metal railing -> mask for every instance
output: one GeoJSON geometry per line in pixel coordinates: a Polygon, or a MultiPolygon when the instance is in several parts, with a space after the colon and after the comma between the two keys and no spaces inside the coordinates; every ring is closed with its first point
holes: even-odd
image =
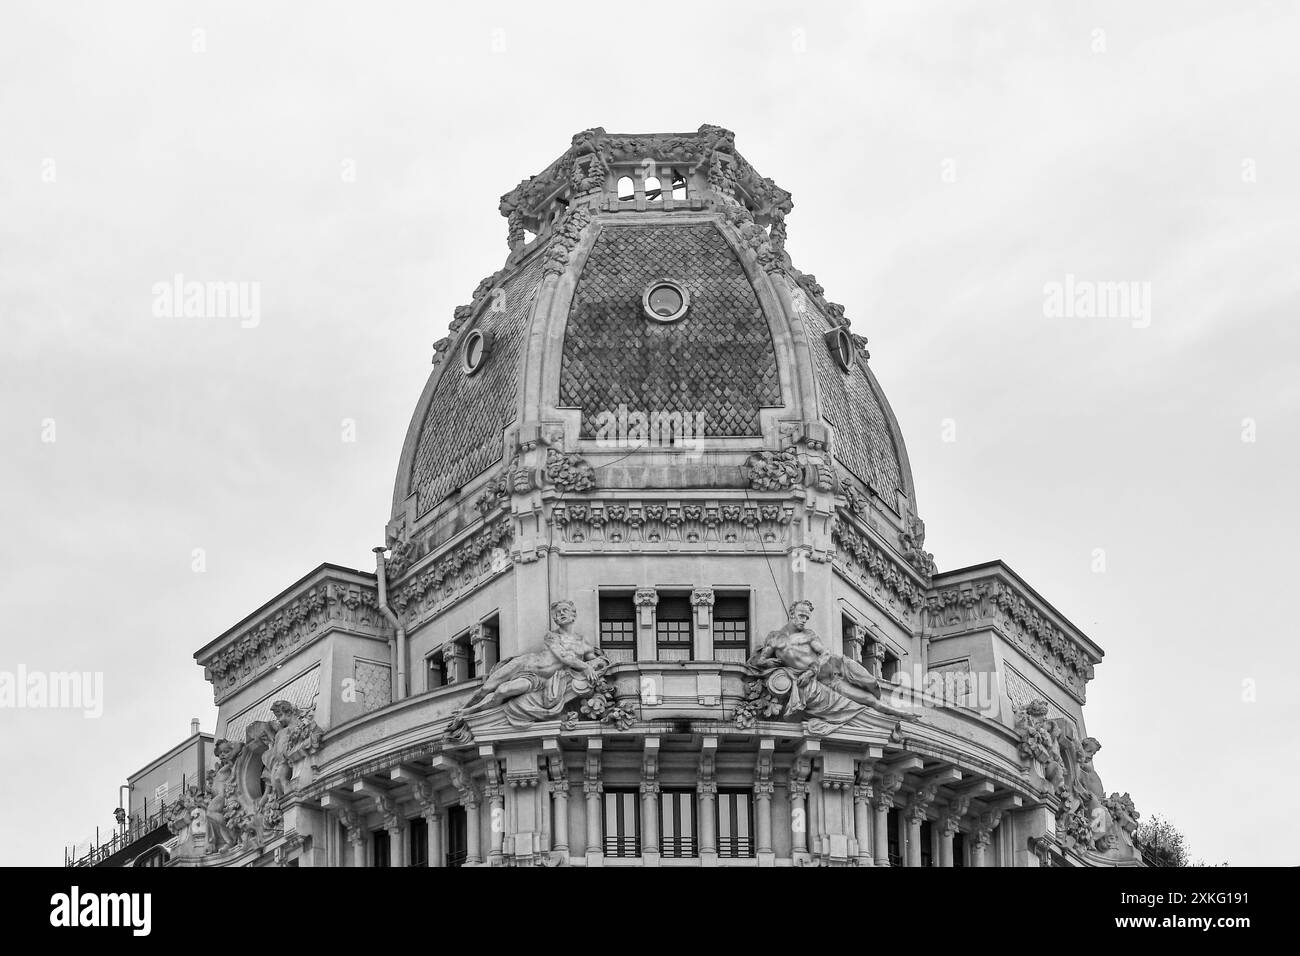
{"type": "Polygon", "coordinates": [[[169,813],[175,804],[164,801],[150,801],[146,798],[140,810],[128,817],[123,825],[113,830],[106,839],[97,828],[93,840],[82,841],[65,848],[63,865],[67,867],[91,867],[100,865],[131,845],[147,836],[160,827],[165,827],[169,813]]]}

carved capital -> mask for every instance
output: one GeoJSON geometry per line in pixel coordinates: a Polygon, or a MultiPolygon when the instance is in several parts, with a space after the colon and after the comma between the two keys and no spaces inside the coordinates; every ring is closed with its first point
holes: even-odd
{"type": "Polygon", "coordinates": [[[890,773],[885,773],[875,781],[874,787],[873,804],[877,809],[888,810],[894,806],[895,797],[904,782],[902,774],[890,773]]]}
{"type": "Polygon", "coordinates": [[[928,785],[917,789],[912,793],[905,811],[907,818],[914,823],[926,820],[929,807],[933,802],[937,794],[937,785],[928,785]]]}
{"type": "Polygon", "coordinates": [[[712,607],[715,603],[715,596],[713,588],[697,588],[692,590],[690,599],[693,606],[699,607],[704,606],[712,607]]]}
{"type": "Polygon", "coordinates": [[[657,590],[653,588],[639,588],[635,590],[634,599],[634,604],[639,607],[653,607],[657,605],[659,599],[657,590]]]}

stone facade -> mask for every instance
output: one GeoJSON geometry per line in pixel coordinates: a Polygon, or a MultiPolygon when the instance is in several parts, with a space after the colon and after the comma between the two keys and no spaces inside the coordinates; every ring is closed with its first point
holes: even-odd
{"type": "Polygon", "coordinates": [[[1098,743],[1082,734],[1084,693],[1103,652],[1001,562],[940,573],[926,547],[904,443],[861,338],[812,276],[795,269],[784,249],[791,196],[744,161],[729,131],[707,125],[694,133],[626,136],[584,130],[554,163],[501,198],[509,257],[455,314],[411,423],[375,573],[323,566],[198,653],[221,707],[215,779],[178,809],[173,865],[979,866],[1135,865],[1132,800],[1102,790],[1091,763],[1098,743]]]}

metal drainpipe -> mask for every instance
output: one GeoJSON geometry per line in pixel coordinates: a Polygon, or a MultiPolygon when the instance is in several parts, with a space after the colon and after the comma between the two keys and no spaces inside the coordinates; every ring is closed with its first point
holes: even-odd
{"type": "Polygon", "coordinates": [[[406,636],[405,631],[398,618],[388,605],[387,598],[385,547],[376,547],[372,549],[376,556],[376,569],[378,585],[378,598],[379,608],[395,629],[395,646],[392,653],[395,658],[394,683],[392,696],[394,701],[401,700],[407,696],[406,681],[406,636]]]}

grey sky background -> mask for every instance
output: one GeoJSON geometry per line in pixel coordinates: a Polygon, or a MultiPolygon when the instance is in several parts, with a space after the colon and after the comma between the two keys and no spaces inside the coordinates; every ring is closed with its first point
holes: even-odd
{"type": "Polygon", "coordinates": [[[404,430],[452,312],[506,256],[498,196],[561,154],[576,130],[687,131],[707,121],[736,130],[739,151],[795,196],[787,248],[870,339],[871,362],[904,428],[930,547],[943,569],[1001,557],[1106,650],[1085,710],[1102,780],[1185,831],[1194,857],[1237,864],[1298,864],[1295,691],[1300,659],[1285,602],[1295,569],[1298,382],[1300,7],[1275,3],[695,4],[676,11],[581,4],[158,3],[6,3],[0,13],[0,403],[0,669],[103,671],[104,714],[0,709],[0,862],[59,864],[62,846],[111,827],[119,782],[184,737],[194,715],[211,731],[216,708],[192,652],[323,560],[368,569],[383,535],[404,430]],[[260,282],[262,321],[154,318],[151,287],[174,277],[260,282]],[[1044,283],[1078,279],[1151,282],[1152,321],[1044,317],[1044,283]],[[356,442],[342,442],[342,420],[355,420],[356,442]],[[193,549],[205,549],[206,572],[192,571],[193,549]]]}

